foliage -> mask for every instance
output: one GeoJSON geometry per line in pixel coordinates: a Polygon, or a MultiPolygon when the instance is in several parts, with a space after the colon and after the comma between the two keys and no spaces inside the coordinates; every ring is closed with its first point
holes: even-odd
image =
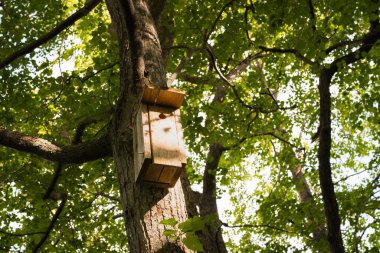
{"type": "Polygon", "coordinates": [[[173,218],[163,220],[159,223],[170,227],[170,229],[166,229],[163,234],[177,240],[181,239],[188,248],[198,252],[203,252],[204,250],[202,245],[196,233],[206,229],[207,226],[215,226],[216,219],[216,215],[210,215],[203,217],[195,216],[186,220],[185,222],[179,223],[173,218]]]}
{"type": "MultiPolygon", "coordinates": [[[[216,196],[229,204],[219,207],[225,239],[230,252],[306,252],[328,247],[326,240],[313,240],[313,233],[325,220],[318,176],[317,152],[318,142],[311,142],[311,137],[318,129],[318,75],[320,68],[356,49],[359,45],[354,43],[326,52],[330,48],[340,42],[360,40],[370,27],[370,21],[380,18],[372,13],[379,8],[378,1],[297,1],[293,0],[255,1],[189,1],[177,0],[168,2],[162,25],[166,25],[175,35],[173,48],[162,48],[171,53],[167,68],[168,76],[175,71],[182,59],[191,54],[191,58],[174,83],[188,94],[181,110],[186,142],[190,155],[187,172],[195,188],[200,188],[210,144],[220,142],[227,148],[214,172],[217,186],[216,196]],[[211,45],[217,65],[225,76],[238,67],[242,60],[252,55],[249,66],[238,77],[231,81],[235,90],[221,80],[210,62],[210,56],[204,48],[206,43],[211,45]],[[296,182],[292,172],[299,164],[313,196],[310,202],[301,202],[299,196],[302,186],[296,182]],[[320,66],[312,66],[292,53],[272,53],[264,48],[293,49],[320,66]],[[218,87],[228,87],[222,102],[215,102],[218,87]],[[309,2],[313,2],[314,19],[310,12],[309,2]],[[258,107],[263,111],[249,109],[246,105],[258,107]]],[[[0,71],[0,126],[64,144],[69,145],[81,120],[88,117],[96,119],[97,123],[88,127],[83,137],[85,141],[93,140],[106,133],[119,92],[119,51],[106,5],[102,3],[73,26],[25,57],[20,58],[0,71]]],[[[380,136],[379,94],[380,72],[380,48],[377,43],[362,60],[348,66],[340,66],[331,84],[333,128],[332,162],[334,183],[340,208],[344,241],[348,251],[376,252],[380,250],[379,190],[380,136]]],[[[101,159],[87,164],[64,166],[64,174],[58,185],[60,190],[69,193],[68,202],[43,249],[47,252],[120,252],[126,250],[124,222],[120,219],[121,207],[118,198],[119,192],[112,159],[101,159]]],[[[58,203],[41,199],[54,173],[55,164],[0,146],[0,249],[10,252],[17,252],[34,248],[42,234],[27,234],[45,231],[58,207],[58,203]]],[[[17,1],[3,0],[0,9],[0,60],[44,34],[85,4],[84,0],[17,1]]],[[[182,240],[189,248],[199,251],[203,249],[196,234],[212,221],[196,216],[183,223],[168,219],[161,222],[167,229],[163,235],[182,240]]]]}

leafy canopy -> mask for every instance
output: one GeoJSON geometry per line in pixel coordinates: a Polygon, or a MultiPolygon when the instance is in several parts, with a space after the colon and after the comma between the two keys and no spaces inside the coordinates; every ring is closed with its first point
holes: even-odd
{"type": "MultiPolygon", "coordinates": [[[[308,1],[283,0],[265,1],[211,1],[189,1],[178,0],[168,2],[162,23],[175,34],[174,42],[175,48],[162,48],[171,51],[167,74],[173,73],[184,58],[190,58],[175,84],[188,93],[182,111],[182,119],[190,156],[186,170],[194,185],[201,183],[209,145],[218,141],[229,148],[224,154],[215,173],[218,198],[229,196],[229,204],[220,215],[226,226],[224,230],[229,249],[234,252],[301,252],[327,246],[325,241],[312,241],[312,235],[325,221],[318,177],[316,153],[318,142],[311,143],[311,137],[318,127],[318,75],[320,68],[353,51],[358,45],[354,43],[334,48],[339,42],[360,40],[370,29],[370,21],[379,18],[372,13],[379,8],[377,1],[313,1],[313,15],[308,1]],[[251,57],[249,65],[239,76],[231,81],[236,89],[227,88],[222,102],[215,102],[218,87],[228,87],[216,73],[210,62],[210,56],[204,48],[206,42],[211,45],[217,66],[225,76],[238,67],[242,60],[251,57]],[[292,170],[300,165],[305,173],[305,177],[313,195],[313,201],[301,202],[298,195],[302,187],[292,176],[292,170]],[[266,48],[295,49],[301,56],[286,52],[269,52],[266,48]],[[253,106],[263,110],[252,110],[245,105],[253,106]],[[320,64],[311,66],[305,59],[320,64]]],[[[86,141],[95,139],[106,132],[119,89],[118,49],[106,5],[102,3],[71,27],[34,51],[1,70],[0,99],[0,125],[69,146],[81,119],[89,117],[96,119],[97,123],[87,128],[82,139],[86,141]]],[[[361,60],[348,66],[341,66],[331,82],[333,127],[332,166],[343,226],[343,236],[347,249],[376,252],[380,251],[379,193],[379,172],[380,155],[379,138],[380,126],[379,106],[380,50],[378,44],[361,60]]],[[[126,249],[123,220],[119,219],[121,210],[117,197],[119,193],[112,159],[103,159],[90,163],[66,166],[57,188],[69,194],[68,202],[44,247],[45,251],[64,252],[120,252],[126,249]]],[[[41,238],[41,232],[45,231],[59,203],[41,200],[54,174],[55,165],[36,157],[0,147],[0,232],[1,248],[11,252],[33,248],[41,238]]],[[[17,1],[7,0],[0,8],[0,20],[1,59],[44,34],[85,4],[83,0],[17,1]]],[[[197,229],[184,231],[185,225],[194,226],[194,219],[179,228],[187,234],[184,243],[198,250],[202,248],[195,234],[197,229]]],[[[165,223],[167,236],[178,236],[179,230],[172,229],[177,223],[165,223]]],[[[199,224],[204,225],[204,221],[196,220],[195,225],[199,224]]]]}

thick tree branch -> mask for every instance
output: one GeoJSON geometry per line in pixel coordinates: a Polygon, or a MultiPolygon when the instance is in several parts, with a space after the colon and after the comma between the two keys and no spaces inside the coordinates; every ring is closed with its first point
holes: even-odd
{"type": "Polygon", "coordinates": [[[59,177],[62,175],[63,165],[62,163],[58,163],[56,167],[56,169],[50,184],[44,196],[43,197],[44,200],[51,198],[53,199],[52,192],[53,194],[54,189],[57,184],[59,177]]]}
{"type": "Polygon", "coordinates": [[[97,120],[90,118],[84,118],[79,124],[76,130],[75,136],[74,137],[72,141],[72,145],[74,145],[82,143],[82,137],[85,129],[92,124],[94,124],[98,121],[97,120]]]}
{"type": "Polygon", "coordinates": [[[1,69],[13,62],[15,60],[31,52],[38,47],[44,44],[56,36],[64,30],[69,27],[73,25],[76,21],[85,16],[101,2],[101,0],[90,0],[87,4],[72,15],[65,20],[59,24],[49,32],[39,38],[35,41],[27,45],[13,53],[4,60],[0,62],[0,69],[1,69]]]}
{"type": "Polygon", "coordinates": [[[356,50],[352,52],[333,61],[330,65],[330,69],[334,74],[338,69],[339,64],[348,65],[354,63],[364,58],[366,53],[368,53],[373,47],[380,38],[380,26],[378,22],[375,26],[371,28],[369,33],[362,39],[362,44],[359,49],[356,50]]]}
{"type": "Polygon", "coordinates": [[[316,64],[317,63],[313,61],[304,56],[298,51],[295,49],[290,49],[272,48],[268,48],[263,46],[259,46],[259,48],[265,52],[278,53],[289,53],[294,55],[301,60],[307,64],[308,64],[312,66],[316,64]]]}
{"type": "Polygon", "coordinates": [[[65,146],[59,146],[51,142],[41,138],[23,134],[18,132],[12,131],[0,126],[0,145],[36,155],[47,160],[64,164],[68,164],[73,163],[78,164],[110,156],[112,155],[110,141],[108,135],[103,136],[96,140],[91,142],[82,143],[77,145],[65,146]]]}

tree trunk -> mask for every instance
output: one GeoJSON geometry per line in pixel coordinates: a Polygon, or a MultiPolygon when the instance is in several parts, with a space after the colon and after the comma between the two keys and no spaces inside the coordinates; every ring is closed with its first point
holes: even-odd
{"type": "Polygon", "coordinates": [[[162,235],[166,227],[159,223],[164,219],[173,218],[180,222],[184,221],[189,217],[186,205],[187,188],[182,186],[180,179],[173,189],[163,189],[135,183],[133,152],[133,132],[136,115],[138,111],[144,87],[148,84],[164,87],[166,82],[160,45],[154,22],[146,2],[141,0],[108,0],[107,5],[116,28],[119,42],[120,54],[120,71],[121,91],[111,128],[112,146],[118,177],[123,210],[130,252],[192,252],[184,246],[180,240],[174,240],[162,235]]]}

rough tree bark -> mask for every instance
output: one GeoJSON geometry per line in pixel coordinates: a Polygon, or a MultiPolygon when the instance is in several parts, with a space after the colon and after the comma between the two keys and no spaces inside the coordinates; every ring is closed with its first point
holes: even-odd
{"type": "Polygon", "coordinates": [[[162,235],[166,227],[158,223],[164,219],[173,218],[180,222],[185,220],[189,217],[186,206],[187,187],[182,187],[182,180],[178,181],[173,189],[162,189],[134,183],[133,154],[133,130],[135,122],[135,118],[139,108],[141,98],[145,85],[155,85],[165,89],[166,83],[165,72],[163,62],[161,48],[156,28],[147,3],[141,0],[126,1],[116,0],[108,0],[107,5],[117,32],[120,50],[120,70],[121,92],[111,129],[111,135],[113,151],[118,177],[130,252],[192,252],[179,242],[162,235]]]}

